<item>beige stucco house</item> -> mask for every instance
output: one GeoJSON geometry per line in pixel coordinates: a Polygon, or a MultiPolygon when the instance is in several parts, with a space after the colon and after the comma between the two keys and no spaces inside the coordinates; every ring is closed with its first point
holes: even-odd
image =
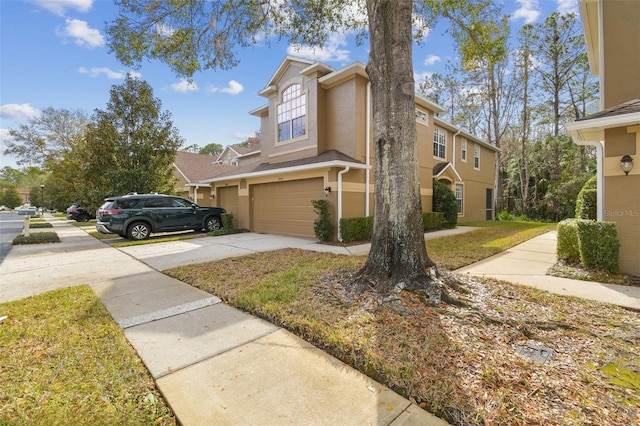
{"type": "Polygon", "coordinates": [[[592,73],[600,78],[601,111],[593,115],[565,126],[577,144],[596,146],[598,158],[598,220],[616,222],[620,243],[620,271],[640,277],[640,24],[640,1],[616,0],[580,0],[581,14],[592,73]]]}
{"type": "MultiPolygon", "coordinates": [[[[259,232],[314,237],[313,223],[317,216],[310,201],[317,199],[328,199],[332,218],[338,230],[336,238],[340,239],[339,219],[345,217],[369,216],[373,214],[373,174],[372,119],[369,80],[363,64],[357,62],[338,71],[322,63],[287,56],[260,93],[267,103],[249,113],[260,118],[260,141],[259,162],[252,156],[237,156],[232,163],[235,168],[200,180],[198,184],[209,185],[214,202],[233,213],[237,226],[259,232]]],[[[432,204],[432,179],[436,178],[446,183],[457,195],[460,222],[493,219],[494,181],[497,148],[435,117],[443,108],[416,95],[416,121],[419,149],[420,179],[423,211],[430,211],[432,204]]]]}

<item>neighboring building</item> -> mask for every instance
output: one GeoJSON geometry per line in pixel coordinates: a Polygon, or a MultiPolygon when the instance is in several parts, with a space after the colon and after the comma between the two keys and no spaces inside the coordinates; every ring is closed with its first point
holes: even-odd
{"type": "MultiPolygon", "coordinates": [[[[218,205],[233,213],[239,226],[257,232],[314,237],[313,223],[317,217],[310,201],[317,199],[329,199],[331,215],[337,230],[339,218],[346,217],[368,216],[373,214],[373,175],[372,118],[369,80],[363,64],[358,62],[336,71],[325,64],[287,56],[260,94],[268,103],[250,112],[261,119],[259,161],[253,162],[238,151],[237,168],[221,174],[215,174],[198,182],[210,185],[218,205]]],[[[432,211],[432,179],[438,179],[446,183],[457,195],[460,222],[493,219],[494,199],[494,180],[497,148],[478,139],[435,117],[436,113],[443,111],[441,107],[416,95],[416,118],[422,207],[424,211],[432,211]]]]}
{"type": "MultiPolygon", "coordinates": [[[[218,157],[205,154],[200,154],[178,151],[173,164],[175,181],[175,190],[177,194],[202,206],[220,206],[220,202],[216,198],[215,191],[212,192],[210,183],[201,183],[204,179],[235,171],[242,165],[254,164],[260,160],[260,143],[258,138],[251,138],[248,146],[233,145],[226,147],[218,157]]],[[[234,219],[234,226],[238,220],[234,219]]]]}
{"type": "Polygon", "coordinates": [[[576,143],[583,145],[593,145],[597,148],[598,162],[597,178],[598,182],[598,220],[616,221],[620,245],[620,271],[640,277],[640,37],[640,1],[600,0],[580,0],[580,7],[591,70],[594,76],[600,76],[601,112],[565,125],[576,143]]]}

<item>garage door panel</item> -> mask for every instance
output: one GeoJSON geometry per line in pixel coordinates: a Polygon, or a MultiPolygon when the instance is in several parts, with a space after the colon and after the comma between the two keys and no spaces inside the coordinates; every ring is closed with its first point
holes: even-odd
{"type": "Polygon", "coordinates": [[[234,226],[238,225],[239,210],[238,189],[236,185],[231,187],[226,187],[218,188],[217,191],[218,201],[217,205],[225,209],[228,213],[232,213],[234,217],[233,222],[234,226]]]}
{"type": "Polygon", "coordinates": [[[311,203],[312,200],[324,198],[323,183],[323,178],[254,185],[253,190],[253,217],[254,231],[259,232],[308,237],[315,237],[313,223],[317,216],[311,203]]]}

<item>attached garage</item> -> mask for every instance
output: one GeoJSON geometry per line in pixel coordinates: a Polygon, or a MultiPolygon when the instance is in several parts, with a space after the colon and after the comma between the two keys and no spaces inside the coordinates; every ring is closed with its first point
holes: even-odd
{"type": "Polygon", "coordinates": [[[234,216],[234,221],[233,219],[234,226],[237,226],[238,219],[240,214],[238,196],[238,186],[230,186],[228,187],[221,187],[217,188],[217,195],[218,199],[217,206],[224,208],[228,213],[232,213],[234,216]]]}
{"type": "Polygon", "coordinates": [[[322,178],[309,179],[252,185],[251,189],[253,226],[252,230],[256,232],[315,238],[314,223],[317,216],[310,201],[325,198],[322,178]]]}

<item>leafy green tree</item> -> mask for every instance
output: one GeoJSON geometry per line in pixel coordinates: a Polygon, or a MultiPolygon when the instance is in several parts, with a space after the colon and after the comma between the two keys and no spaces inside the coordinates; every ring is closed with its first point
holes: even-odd
{"type": "Polygon", "coordinates": [[[67,157],[66,167],[76,168],[75,179],[82,183],[77,189],[77,201],[83,203],[88,209],[97,209],[105,197],[133,192],[146,193],[153,192],[172,193],[174,182],[171,166],[177,151],[183,142],[172,122],[170,113],[162,110],[161,101],[153,96],[152,88],[144,81],[136,79],[128,75],[123,84],[111,86],[110,99],[105,110],[96,109],[83,139],[74,142],[74,149],[67,157]]]}
{"type": "Polygon", "coordinates": [[[7,186],[3,186],[0,192],[0,204],[12,209],[22,204],[22,198],[18,192],[16,187],[13,185],[9,185],[7,186]]]}
{"type": "Polygon", "coordinates": [[[222,153],[224,149],[222,145],[215,143],[210,143],[200,149],[199,149],[198,153],[203,154],[205,154],[217,157],[222,153]]]}
{"type": "Polygon", "coordinates": [[[11,137],[6,143],[5,155],[12,155],[16,157],[18,165],[35,165],[43,169],[49,169],[71,149],[71,142],[84,132],[87,121],[86,113],[80,110],[58,109],[47,107],[39,115],[29,120],[27,124],[20,125],[18,129],[11,129],[9,133],[11,137]]]}
{"type": "Polygon", "coordinates": [[[9,166],[4,166],[0,171],[0,180],[1,180],[19,187],[21,181],[25,178],[25,173],[19,169],[15,169],[9,166]]]}
{"type": "Polygon", "coordinates": [[[252,45],[257,38],[266,39],[271,35],[287,36],[290,42],[318,46],[325,42],[329,34],[354,30],[360,38],[368,35],[370,43],[369,58],[366,68],[371,84],[372,96],[375,179],[374,226],[369,257],[353,285],[356,291],[373,287],[380,293],[390,293],[400,282],[407,288],[426,293],[436,304],[441,298],[440,283],[425,271],[435,265],[428,257],[424,243],[417,156],[417,140],[415,122],[415,85],[413,71],[412,44],[415,37],[423,37],[439,17],[445,16],[454,22],[450,29],[459,44],[462,57],[471,59],[480,50],[470,48],[467,41],[471,36],[483,41],[491,31],[479,24],[492,16],[485,0],[369,0],[357,2],[342,0],[302,0],[291,2],[257,2],[253,0],[128,0],[116,2],[120,11],[118,19],[108,25],[109,46],[126,66],[138,66],[143,58],[160,59],[178,74],[190,77],[196,72],[208,69],[227,69],[237,64],[236,47],[252,45]]]}

